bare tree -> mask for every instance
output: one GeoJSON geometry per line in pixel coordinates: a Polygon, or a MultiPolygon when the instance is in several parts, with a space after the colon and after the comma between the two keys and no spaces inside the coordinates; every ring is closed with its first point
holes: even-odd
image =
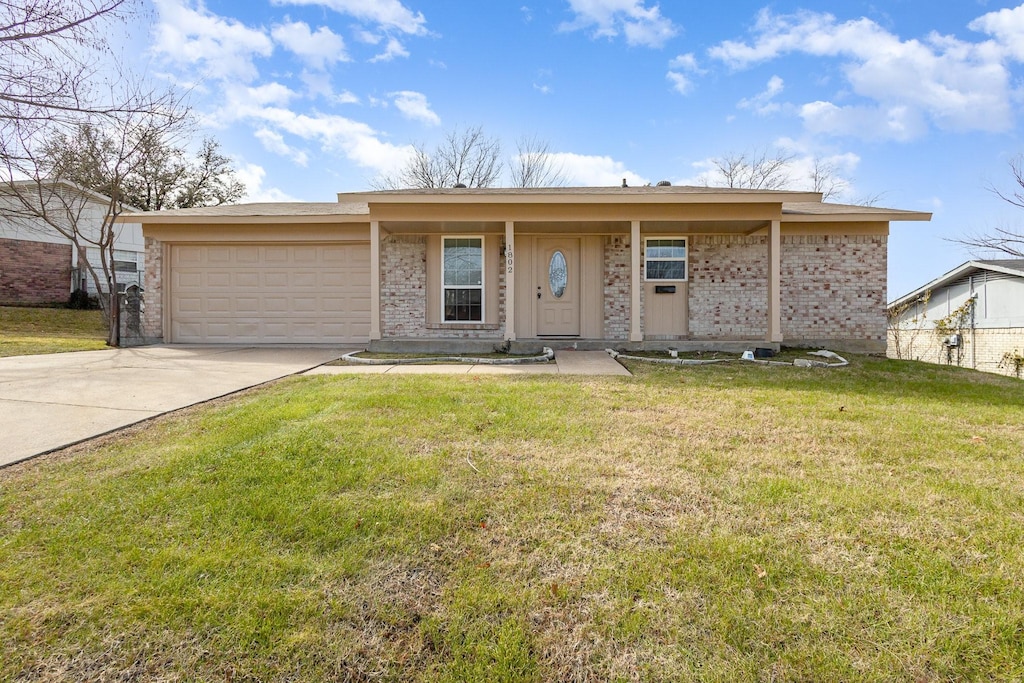
{"type": "Polygon", "coordinates": [[[839,170],[835,163],[825,160],[820,157],[815,156],[812,161],[812,166],[809,176],[812,192],[821,192],[823,202],[836,197],[846,191],[850,183],[839,175],[839,170]]]}
{"type": "MultiPolygon", "coordinates": [[[[1000,253],[1017,258],[1024,258],[1024,231],[1005,228],[995,228],[989,234],[975,233],[953,241],[978,252],[1000,253]]],[[[989,190],[1001,199],[1016,207],[1024,208],[1024,155],[1019,155],[1009,161],[1009,165],[1016,187],[1011,191],[1004,191],[994,185],[990,185],[989,190]]]]}
{"type": "MultiPolygon", "coordinates": [[[[790,182],[789,166],[794,157],[780,151],[771,156],[767,150],[726,155],[712,160],[721,181],[721,185],[725,187],[743,189],[768,190],[784,189],[790,182]]],[[[709,179],[705,178],[705,184],[710,185],[709,179]]]]}
{"type": "Polygon", "coordinates": [[[555,164],[549,149],[549,142],[541,140],[535,136],[520,138],[517,142],[517,154],[509,161],[512,186],[522,188],[564,186],[567,182],[563,166],[555,164]]]}
{"type": "Polygon", "coordinates": [[[182,124],[184,113],[164,113],[154,114],[128,112],[118,116],[104,115],[104,127],[85,123],[70,132],[56,131],[38,145],[20,143],[27,156],[16,160],[5,158],[4,179],[0,187],[4,196],[3,213],[28,231],[45,231],[65,237],[79,256],[79,265],[92,281],[108,325],[108,345],[118,346],[120,342],[119,307],[115,299],[118,291],[114,254],[119,217],[131,207],[127,202],[126,181],[143,165],[146,132],[167,132],[182,124]],[[98,255],[98,265],[89,257],[98,255]]]}
{"type": "Polygon", "coordinates": [[[478,188],[491,187],[496,183],[501,173],[501,145],[499,139],[486,136],[481,127],[472,127],[460,132],[457,128],[453,130],[432,151],[421,145],[414,145],[413,157],[395,175],[383,176],[371,183],[376,189],[445,188],[461,185],[478,188]]]}

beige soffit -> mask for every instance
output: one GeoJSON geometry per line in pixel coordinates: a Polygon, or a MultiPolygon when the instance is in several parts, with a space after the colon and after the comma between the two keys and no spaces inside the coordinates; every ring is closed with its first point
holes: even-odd
{"type": "Polygon", "coordinates": [[[783,221],[788,223],[799,222],[818,222],[825,220],[830,222],[841,221],[930,221],[933,214],[926,212],[920,212],[868,206],[835,204],[819,202],[802,202],[785,201],[782,208],[783,221]]]}
{"type": "Polygon", "coordinates": [[[135,222],[150,224],[242,223],[247,224],[272,223],[344,223],[348,222],[365,223],[369,221],[369,210],[366,203],[318,202],[269,202],[261,203],[237,204],[125,214],[120,217],[121,222],[135,222]]]}
{"type": "Polygon", "coordinates": [[[636,187],[477,188],[447,188],[392,190],[338,194],[338,202],[355,202],[373,204],[432,204],[439,203],[462,204],[614,204],[749,203],[820,202],[822,194],[813,192],[753,190],[711,187],[677,186],[644,186],[636,187]]]}

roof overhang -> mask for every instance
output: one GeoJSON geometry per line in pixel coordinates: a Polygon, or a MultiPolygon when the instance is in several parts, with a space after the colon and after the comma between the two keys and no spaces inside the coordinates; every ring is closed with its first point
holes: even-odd
{"type": "Polygon", "coordinates": [[[974,272],[983,271],[989,271],[1024,278],[1024,271],[1001,265],[982,261],[973,260],[964,263],[932,281],[899,298],[894,300],[888,304],[889,308],[919,299],[927,292],[940,288],[974,272]]]}

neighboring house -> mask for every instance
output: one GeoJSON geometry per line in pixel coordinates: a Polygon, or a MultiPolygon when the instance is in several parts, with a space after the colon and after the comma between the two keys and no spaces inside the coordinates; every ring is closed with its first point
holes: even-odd
{"type": "MultiPolygon", "coordinates": [[[[66,303],[72,290],[83,289],[92,295],[96,295],[96,287],[80,260],[81,256],[65,236],[39,218],[27,218],[10,188],[0,184],[0,305],[15,304],[21,305],[66,303]]],[[[140,224],[125,222],[115,226],[114,264],[120,289],[129,284],[141,284],[144,280],[144,243],[140,224]]],[[[83,238],[81,243],[85,247],[85,258],[102,274],[99,249],[95,246],[109,201],[106,196],[80,188],[69,183],[61,183],[64,192],[73,193],[81,208],[78,226],[83,238]]],[[[28,195],[32,191],[33,182],[18,183],[28,195]]]]}
{"type": "Polygon", "coordinates": [[[341,193],[337,203],[252,204],[164,211],[129,216],[143,224],[147,250],[144,333],[147,340],[180,343],[326,343],[409,350],[489,349],[501,343],[521,351],[555,343],[576,343],[579,348],[630,347],[739,348],[785,344],[880,352],[886,348],[885,299],[889,221],[929,221],[928,213],[822,203],[820,193],[660,186],[629,188],[451,189],[341,193]]]}
{"type": "Polygon", "coordinates": [[[1018,373],[1021,361],[1012,360],[1024,356],[1024,259],[970,261],[889,304],[890,320],[888,356],[962,366],[985,371],[1014,375],[1018,373]]]}

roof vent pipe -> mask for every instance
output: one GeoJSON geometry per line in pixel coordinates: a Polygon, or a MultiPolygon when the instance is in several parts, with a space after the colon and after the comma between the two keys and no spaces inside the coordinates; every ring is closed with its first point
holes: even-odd
{"type": "Polygon", "coordinates": [[[623,178],[621,187],[623,188],[627,188],[628,187],[627,180],[626,178],[623,178]]]}

